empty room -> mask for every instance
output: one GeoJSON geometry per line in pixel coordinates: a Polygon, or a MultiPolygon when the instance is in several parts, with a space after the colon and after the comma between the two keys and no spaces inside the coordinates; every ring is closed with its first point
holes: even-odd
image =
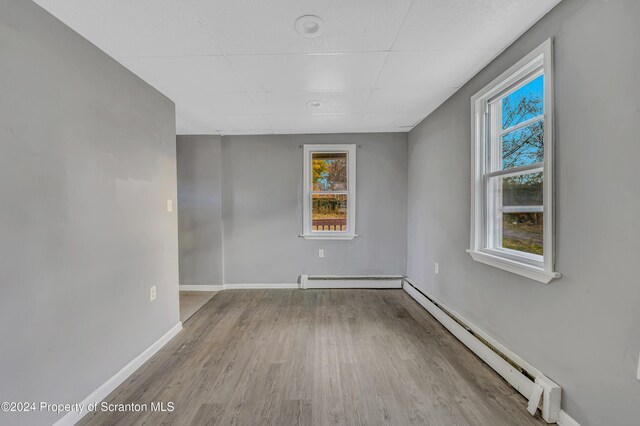
{"type": "Polygon", "coordinates": [[[640,426],[640,198],[640,181],[633,180],[640,160],[640,0],[0,0],[0,426],[136,425],[305,426],[345,425],[512,426],[640,426]]]}

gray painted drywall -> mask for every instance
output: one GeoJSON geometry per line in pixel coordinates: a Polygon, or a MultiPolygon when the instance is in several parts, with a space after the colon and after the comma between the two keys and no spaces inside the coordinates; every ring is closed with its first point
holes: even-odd
{"type": "Polygon", "coordinates": [[[640,156],[640,24],[640,3],[636,0],[565,0],[411,132],[409,138],[408,251],[408,276],[563,386],[563,409],[584,426],[637,424],[640,413],[640,382],[636,378],[640,348],[640,289],[637,263],[640,256],[638,225],[640,221],[640,194],[637,181],[637,163],[640,156]],[[547,286],[474,261],[468,256],[470,211],[470,97],[549,37],[555,39],[557,251],[556,269],[564,276],[547,286]],[[434,262],[440,262],[440,274],[434,275],[434,262]]]}
{"type": "Polygon", "coordinates": [[[225,283],[296,283],[300,274],[339,274],[356,275],[379,274],[403,274],[406,268],[407,135],[395,133],[381,134],[285,135],[255,136],[223,136],[222,143],[224,253],[225,283]],[[351,241],[306,240],[297,236],[302,233],[302,178],[303,158],[301,145],[324,143],[357,144],[357,205],[356,232],[361,236],[351,241]],[[316,252],[320,248],[325,249],[325,257],[319,259],[316,252]]]}
{"type": "MultiPolygon", "coordinates": [[[[0,0],[0,237],[0,401],[44,401],[54,403],[80,402],[179,322],[177,214],[167,212],[166,199],[176,199],[175,120],[173,103],[29,0],[0,0]],[[149,286],[157,285],[157,301],[149,302],[149,286]]],[[[50,425],[63,415],[50,412],[16,414],[0,413],[0,424],[50,425]]]]}
{"type": "Polygon", "coordinates": [[[221,136],[177,136],[177,143],[179,254],[180,285],[223,285],[222,264],[222,246],[221,165],[221,136]]]}

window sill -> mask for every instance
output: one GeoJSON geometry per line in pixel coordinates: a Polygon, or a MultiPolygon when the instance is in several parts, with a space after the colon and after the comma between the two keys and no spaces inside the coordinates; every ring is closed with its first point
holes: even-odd
{"type": "Polygon", "coordinates": [[[546,284],[550,283],[553,279],[557,279],[561,277],[561,274],[557,272],[549,272],[537,267],[516,261],[478,251],[468,250],[467,251],[474,260],[512,273],[517,274],[542,283],[546,284]]]}
{"type": "Polygon", "coordinates": [[[302,234],[298,236],[310,240],[352,240],[358,236],[357,234],[339,235],[328,235],[308,234],[302,234]]]}

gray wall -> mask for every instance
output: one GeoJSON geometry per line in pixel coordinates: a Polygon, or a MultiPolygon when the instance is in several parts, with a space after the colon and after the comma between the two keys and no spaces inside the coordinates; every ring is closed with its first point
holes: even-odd
{"type": "Polygon", "coordinates": [[[181,285],[223,285],[222,247],[221,164],[221,136],[177,136],[178,203],[179,221],[179,265],[181,285]]]}
{"type": "Polygon", "coordinates": [[[640,381],[636,380],[640,342],[640,289],[637,265],[640,254],[638,225],[640,221],[640,194],[636,177],[640,155],[640,24],[640,3],[636,0],[565,0],[409,134],[408,275],[429,292],[452,307],[563,386],[563,408],[583,425],[636,425],[640,416],[640,381]],[[470,97],[549,37],[555,37],[556,83],[557,269],[564,277],[547,286],[474,261],[465,251],[469,246],[470,196],[470,97]],[[440,262],[440,275],[433,275],[434,262],[440,262]]]}
{"type": "Polygon", "coordinates": [[[296,283],[300,274],[403,274],[406,267],[406,250],[407,134],[384,134],[239,136],[225,136],[222,141],[223,201],[225,283],[296,283]],[[305,240],[297,236],[302,233],[302,178],[303,158],[301,145],[323,143],[357,144],[357,207],[356,230],[360,237],[350,241],[305,240]],[[325,258],[317,258],[318,248],[325,249],[325,258]]]}
{"type": "MultiPolygon", "coordinates": [[[[79,402],[179,322],[177,291],[178,271],[177,217],[166,210],[166,199],[176,199],[175,127],[173,103],[30,1],[0,0],[0,236],[0,401],[79,402]],[[157,301],[149,302],[149,286],[157,285],[157,301]]],[[[43,412],[17,416],[0,413],[1,424],[50,424],[63,415],[43,412]]]]}

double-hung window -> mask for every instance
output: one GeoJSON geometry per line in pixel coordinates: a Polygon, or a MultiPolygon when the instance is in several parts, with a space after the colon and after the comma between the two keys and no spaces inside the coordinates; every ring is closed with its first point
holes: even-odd
{"type": "Polygon", "coordinates": [[[554,271],[553,258],[554,243],[553,212],[553,103],[552,44],[550,39],[472,98],[472,189],[471,246],[469,251],[475,260],[547,283],[560,275],[554,271]]]}
{"type": "Polygon", "coordinates": [[[309,239],[352,239],[356,236],[355,231],[356,181],[356,145],[341,145],[327,144],[325,145],[304,145],[304,171],[303,182],[304,186],[303,201],[303,237],[309,239]]]}

